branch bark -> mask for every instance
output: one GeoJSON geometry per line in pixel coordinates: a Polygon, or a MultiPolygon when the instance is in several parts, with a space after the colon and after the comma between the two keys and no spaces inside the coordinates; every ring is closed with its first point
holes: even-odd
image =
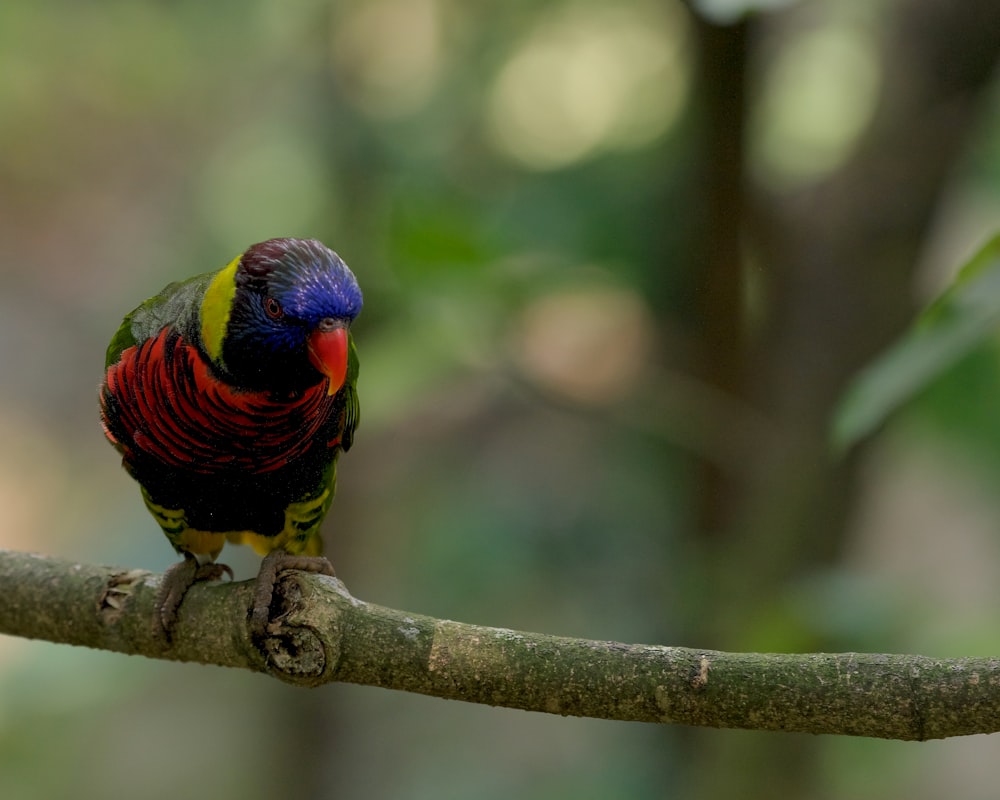
{"type": "Polygon", "coordinates": [[[713,727],[840,734],[912,741],[1000,731],[1000,658],[934,659],[916,655],[866,654],[775,654],[737,653],[567,638],[459,623],[382,607],[353,598],[339,580],[296,572],[285,573],[267,639],[254,643],[247,632],[247,614],[252,602],[252,582],[193,586],[182,606],[173,644],[165,650],[151,631],[153,602],[160,576],[148,572],[87,565],[31,554],[0,550],[0,633],[151,657],[250,669],[305,687],[337,681],[371,685],[445,698],[564,715],[713,727]]]}

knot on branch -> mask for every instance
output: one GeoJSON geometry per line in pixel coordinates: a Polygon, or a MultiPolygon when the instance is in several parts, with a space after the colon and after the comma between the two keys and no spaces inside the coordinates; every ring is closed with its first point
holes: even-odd
{"type": "Polygon", "coordinates": [[[279,623],[277,633],[270,630],[260,646],[266,659],[269,672],[283,681],[297,685],[314,686],[320,683],[326,670],[327,660],[324,644],[317,632],[307,627],[287,627],[279,623]]]}
{"type": "Polygon", "coordinates": [[[329,674],[335,667],[339,659],[339,643],[334,631],[325,631],[316,625],[316,617],[303,614],[304,604],[301,582],[294,572],[289,572],[280,579],[276,586],[272,603],[272,616],[262,637],[253,643],[264,659],[267,672],[287,683],[307,687],[314,687],[330,681],[329,674]]]}

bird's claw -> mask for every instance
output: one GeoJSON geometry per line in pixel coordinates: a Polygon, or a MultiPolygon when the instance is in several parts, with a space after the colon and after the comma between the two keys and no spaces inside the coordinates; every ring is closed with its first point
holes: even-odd
{"type": "Polygon", "coordinates": [[[249,625],[251,636],[259,639],[266,634],[270,616],[270,609],[279,575],[286,570],[297,570],[336,577],[333,566],[327,558],[320,556],[293,555],[277,549],[268,554],[263,560],[255,582],[253,607],[250,614],[249,625]]]}
{"type": "Polygon", "coordinates": [[[234,580],[234,575],[233,571],[228,565],[214,562],[204,564],[200,565],[195,574],[193,582],[210,581],[220,580],[224,575],[228,575],[230,581],[234,580]]]}
{"type": "Polygon", "coordinates": [[[153,634],[165,644],[170,644],[173,629],[176,624],[180,605],[189,589],[197,582],[218,580],[227,574],[232,581],[234,573],[228,565],[211,562],[200,565],[195,558],[186,554],[183,560],[172,565],[164,573],[155,603],[155,611],[153,625],[153,634]]]}

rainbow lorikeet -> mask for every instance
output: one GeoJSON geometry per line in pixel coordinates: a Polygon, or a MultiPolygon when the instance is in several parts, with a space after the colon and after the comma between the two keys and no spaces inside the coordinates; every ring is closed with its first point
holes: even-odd
{"type": "Polygon", "coordinates": [[[123,466],[140,485],[145,504],[183,560],[166,571],[160,590],[154,627],[168,639],[182,598],[194,581],[218,578],[230,568],[214,562],[226,541],[249,545],[265,557],[257,581],[251,630],[263,633],[278,571],[291,568],[334,574],[323,553],[319,529],[334,496],[337,457],[350,447],[360,414],[356,386],[359,364],[350,326],[362,308],[362,295],[353,273],[338,255],[316,240],[281,238],[255,244],[222,269],[170,285],[127,315],[109,345],[100,393],[101,418],[107,438],[121,454],[123,466]]]}

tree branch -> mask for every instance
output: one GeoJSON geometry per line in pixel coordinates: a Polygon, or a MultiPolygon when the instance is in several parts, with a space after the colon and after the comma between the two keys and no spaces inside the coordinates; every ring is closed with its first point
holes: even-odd
{"type": "Polygon", "coordinates": [[[337,681],[371,685],[453,699],[564,715],[729,728],[827,733],[911,740],[1000,731],[1000,659],[935,659],[912,655],[856,654],[744,654],[577,639],[478,626],[402,612],[357,600],[337,579],[294,572],[282,578],[278,610],[265,641],[256,645],[248,636],[246,620],[252,600],[252,582],[195,585],[183,602],[173,644],[165,650],[151,631],[152,605],[160,576],[143,571],[83,565],[31,554],[0,550],[0,632],[151,657],[251,669],[306,687],[337,681]]]}

